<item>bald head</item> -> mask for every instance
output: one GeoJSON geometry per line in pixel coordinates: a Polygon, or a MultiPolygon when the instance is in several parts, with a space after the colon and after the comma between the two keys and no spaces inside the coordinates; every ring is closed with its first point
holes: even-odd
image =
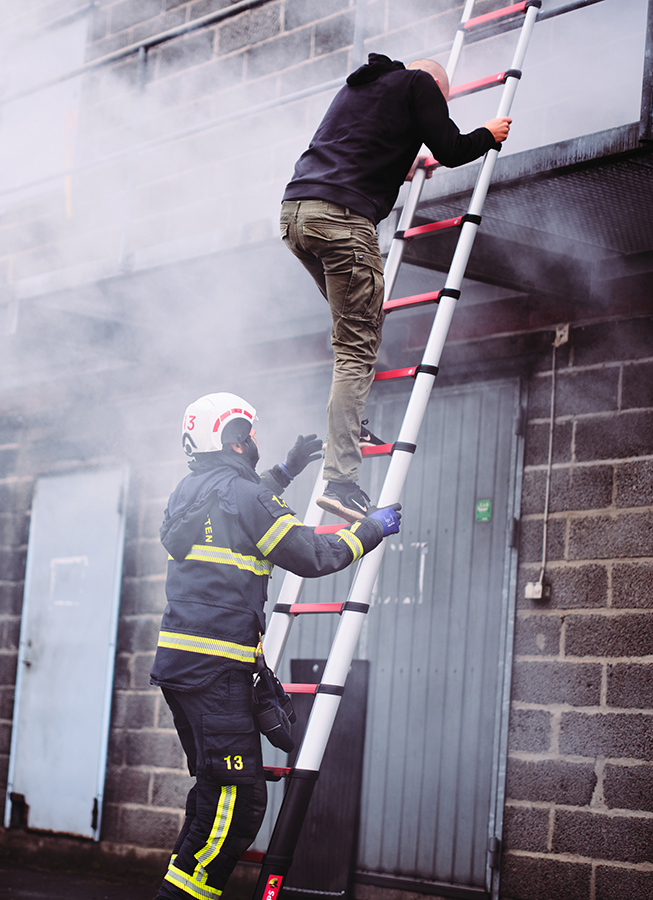
{"type": "Polygon", "coordinates": [[[449,81],[445,69],[436,61],[429,59],[418,59],[408,64],[407,69],[411,70],[418,69],[428,72],[438,84],[446,100],[448,100],[449,94],[449,81]]]}

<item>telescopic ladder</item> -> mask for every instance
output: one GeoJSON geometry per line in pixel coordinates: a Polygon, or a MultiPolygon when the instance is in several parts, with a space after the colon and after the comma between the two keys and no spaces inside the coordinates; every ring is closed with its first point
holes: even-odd
{"type": "MultiPolygon", "coordinates": [[[[384,552],[385,540],[359,562],[347,600],[340,603],[298,603],[304,580],[290,572],[286,575],[265,636],[264,649],[267,664],[275,670],[281,658],[295,617],[302,614],[339,613],[340,619],[320,685],[283,685],[289,693],[314,693],[314,702],[294,768],[267,768],[269,780],[287,779],[286,789],[266,854],[248,853],[245,858],[259,860],[262,865],[253,900],[277,900],[290,866],[349,672],[384,552]]],[[[459,217],[411,228],[428,169],[438,165],[432,157],[416,170],[386,261],[384,272],[386,298],[391,296],[407,242],[424,234],[459,227],[460,233],[444,287],[435,292],[384,301],[385,313],[436,302],[437,310],[420,365],[377,373],[375,381],[412,377],[415,381],[396,443],[362,448],[363,456],[392,455],[377,504],[379,508],[399,502],[451,322],[499,151],[490,149],[484,158],[466,214],[459,217]]],[[[449,57],[447,73],[451,84],[466,36],[524,16],[519,38],[509,70],[451,89],[449,100],[498,85],[504,85],[496,117],[509,116],[521,73],[521,69],[542,0],[526,0],[481,16],[472,17],[475,0],[467,0],[449,57]]],[[[323,480],[319,474],[303,522],[319,531],[337,531],[346,525],[320,526],[323,513],[314,502],[323,491],[323,480]]]]}

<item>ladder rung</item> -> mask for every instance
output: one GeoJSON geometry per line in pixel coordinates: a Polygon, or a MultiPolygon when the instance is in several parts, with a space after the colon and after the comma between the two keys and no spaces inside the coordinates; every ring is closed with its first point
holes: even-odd
{"type": "Polygon", "coordinates": [[[511,73],[511,70],[507,70],[477,80],[460,85],[451,89],[450,94],[450,99],[463,96],[484,90],[505,82],[511,73]]]}
{"type": "Polygon", "coordinates": [[[409,241],[416,237],[436,231],[449,229],[459,226],[463,220],[463,216],[456,217],[408,229],[402,233],[404,234],[399,233],[394,236],[399,237],[406,241],[409,241]]]}
{"type": "Polygon", "coordinates": [[[527,0],[522,2],[505,7],[483,15],[468,19],[462,27],[466,31],[470,30],[501,18],[507,18],[525,11],[527,6],[527,0]]]}
{"type": "Polygon", "coordinates": [[[345,601],[333,603],[306,603],[290,604],[290,607],[287,611],[288,614],[296,615],[310,613],[314,614],[325,613],[336,613],[341,614],[345,601]]]}
{"type": "Polygon", "coordinates": [[[417,370],[417,366],[413,366],[413,367],[391,370],[375,373],[374,381],[379,381],[390,380],[408,377],[414,377],[417,370]]]}
{"type": "Polygon", "coordinates": [[[283,689],[289,694],[315,694],[319,685],[317,684],[307,684],[296,683],[292,684],[282,684],[283,689]]]}
{"type": "Polygon", "coordinates": [[[432,302],[437,303],[441,295],[441,291],[437,291],[427,293],[414,295],[407,297],[389,300],[384,302],[383,307],[385,312],[391,312],[398,309],[406,309],[432,302]]]}
{"type": "Polygon", "coordinates": [[[363,457],[368,456],[375,456],[392,455],[394,444],[390,443],[391,444],[372,445],[366,446],[361,448],[361,453],[363,457]]]}
{"type": "MultiPolygon", "coordinates": [[[[264,772],[267,780],[277,781],[284,777],[286,777],[291,773],[292,769],[289,767],[284,767],[264,766],[264,772]]],[[[262,858],[264,854],[260,854],[262,858]]]]}
{"type": "Polygon", "coordinates": [[[248,862],[258,863],[262,863],[263,859],[265,855],[263,852],[257,851],[248,850],[243,853],[241,857],[241,861],[248,862]]]}
{"type": "Polygon", "coordinates": [[[316,534],[326,534],[335,533],[348,527],[348,525],[344,524],[336,524],[332,525],[328,525],[316,526],[314,530],[316,534]]]}

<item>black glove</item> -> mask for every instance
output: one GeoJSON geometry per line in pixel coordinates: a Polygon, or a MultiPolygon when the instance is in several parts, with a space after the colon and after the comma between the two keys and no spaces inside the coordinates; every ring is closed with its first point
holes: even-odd
{"type": "Polygon", "coordinates": [[[323,442],[314,433],[306,436],[299,435],[293,447],[288,453],[286,458],[281,466],[284,472],[292,479],[301,472],[311,462],[321,458],[321,451],[323,442]]]}

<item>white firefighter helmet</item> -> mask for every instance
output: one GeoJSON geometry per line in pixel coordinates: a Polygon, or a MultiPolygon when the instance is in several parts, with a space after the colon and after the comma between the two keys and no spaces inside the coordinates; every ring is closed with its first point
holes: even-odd
{"type": "Polygon", "coordinates": [[[198,453],[214,452],[223,449],[223,443],[233,443],[244,442],[250,433],[257,411],[242,398],[232,393],[221,392],[205,395],[189,405],[185,411],[182,430],[182,445],[187,455],[192,456],[198,453]]]}

